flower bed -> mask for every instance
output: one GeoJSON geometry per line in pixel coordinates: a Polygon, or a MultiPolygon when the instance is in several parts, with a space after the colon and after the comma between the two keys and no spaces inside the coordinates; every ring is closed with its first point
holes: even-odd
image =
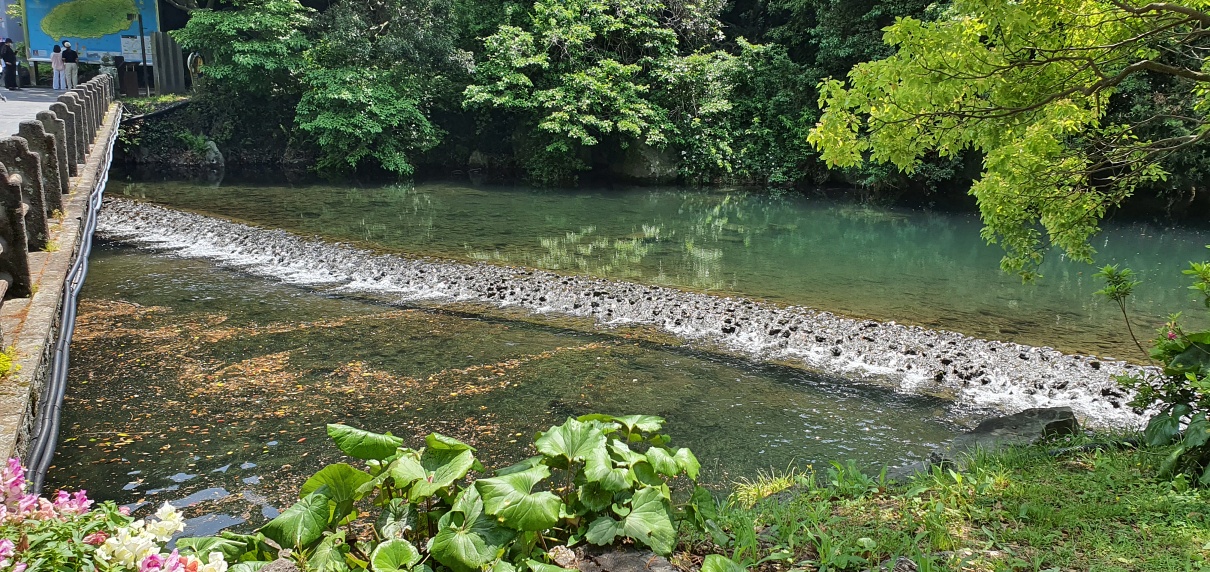
{"type": "Polygon", "coordinates": [[[83,490],[73,493],[60,491],[51,499],[28,493],[24,468],[18,459],[11,459],[0,471],[0,572],[24,572],[28,570],[51,570],[167,572],[225,572],[228,566],[220,553],[210,553],[204,560],[192,555],[181,555],[175,549],[165,554],[163,545],[184,528],[183,516],[167,502],[148,520],[134,520],[127,509],[108,502],[95,506],[83,490]]]}

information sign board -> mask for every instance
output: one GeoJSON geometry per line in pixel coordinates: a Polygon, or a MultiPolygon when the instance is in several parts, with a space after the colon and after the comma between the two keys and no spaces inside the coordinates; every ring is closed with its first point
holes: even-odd
{"type": "Polygon", "coordinates": [[[26,29],[28,34],[31,61],[49,61],[54,45],[69,40],[83,62],[98,63],[105,56],[123,56],[127,62],[142,62],[143,49],[140,45],[138,15],[142,14],[144,39],[148,65],[154,62],[149,35],[159,29],[158,5],[156,0],[25,0],[26,29]]]}

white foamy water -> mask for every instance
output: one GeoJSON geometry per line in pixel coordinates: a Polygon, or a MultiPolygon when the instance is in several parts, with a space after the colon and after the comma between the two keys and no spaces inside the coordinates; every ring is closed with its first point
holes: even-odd
{"type": "Polygon", "coordinates": [[[1054,349],[974,338],[954,332],[849,318],[801,306],[784,306],[741,298],[718,296],[598,278],[562,275],[540,270],[378,254],[361,249],[122,199],[109,199],[102,210],[98,232],[108,238],[177,252],[183,256],[211,259],[220,264],[299,285],[323,286],[398,296],[398,301],[452,301],[481,303],[592,318],[602,325],[637,324],[656,326],[687,341],[705,341],[759,360],[787,361],[834,376],[878,382],[906,393],[953,394],[960,404],[1013,412],[1032,407],[1069,406],[1089,424],[1105,427],[1138,427],[1143,421],[1124,404],[1129,400],[1112,376],[1140,369],[1124,362],[1064,354],[1054,349]]]}

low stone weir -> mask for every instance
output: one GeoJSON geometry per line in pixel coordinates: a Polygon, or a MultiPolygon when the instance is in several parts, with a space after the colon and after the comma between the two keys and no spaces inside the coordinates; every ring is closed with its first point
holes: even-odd
{"type": "Polygon", "coordinates": [[[953,332],[849,318],[802,306],[784,306],[737,297],[724,297],[619,281],[564,275],[540,270],[379,254],[350,246],[306,239],[278,230],[268,230],[124,199],[109,199],[103,209],[98,232],[111,239],[179,251],[180,255],[204,258],[291,283],[397,295],[402,302],[426,300],[472,302],[591,318],[604,325],[638,324],[659,327],[685,340],[715,344],[756,359],[788,362],[832,375],[877,382],[904,392],[952,396],[958,403],[1012,412],[1031,407],[1069,406],[1090,424],[1105,427],[1137,427],[1144,419],[1125,406],[1129,398],[1113,379],[1116,374],[1141,371],[1139,366],[1087,356],[1068,355],[1050,348],[979,339],[953,332]]]}

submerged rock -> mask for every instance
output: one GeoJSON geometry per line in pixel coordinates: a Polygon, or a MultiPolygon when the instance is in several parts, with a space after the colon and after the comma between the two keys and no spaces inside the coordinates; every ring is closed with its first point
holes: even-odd
{"type": "Polygon", "coordinates": [[[667,559],[654,553],[650,550],[620,547],[608,547],[602,548],[592,547],[588,549],[582,548],[576,551],[577,559],[574,566],[583,572],[678,572],[667,559]]]}
{"type": "Polygon", "coordinates": [[[1074,435],[1080,431],[1080,425],[1071,408],[1065,407],[1031,408],[1012,415],[991,418],[983,421],[972,431],[958,436],[952,441],[951,449],[955,451],[975,449],[994,450],[1006,446],[1020,446],[1031,445],[1056,436],[1074,435]]]}

